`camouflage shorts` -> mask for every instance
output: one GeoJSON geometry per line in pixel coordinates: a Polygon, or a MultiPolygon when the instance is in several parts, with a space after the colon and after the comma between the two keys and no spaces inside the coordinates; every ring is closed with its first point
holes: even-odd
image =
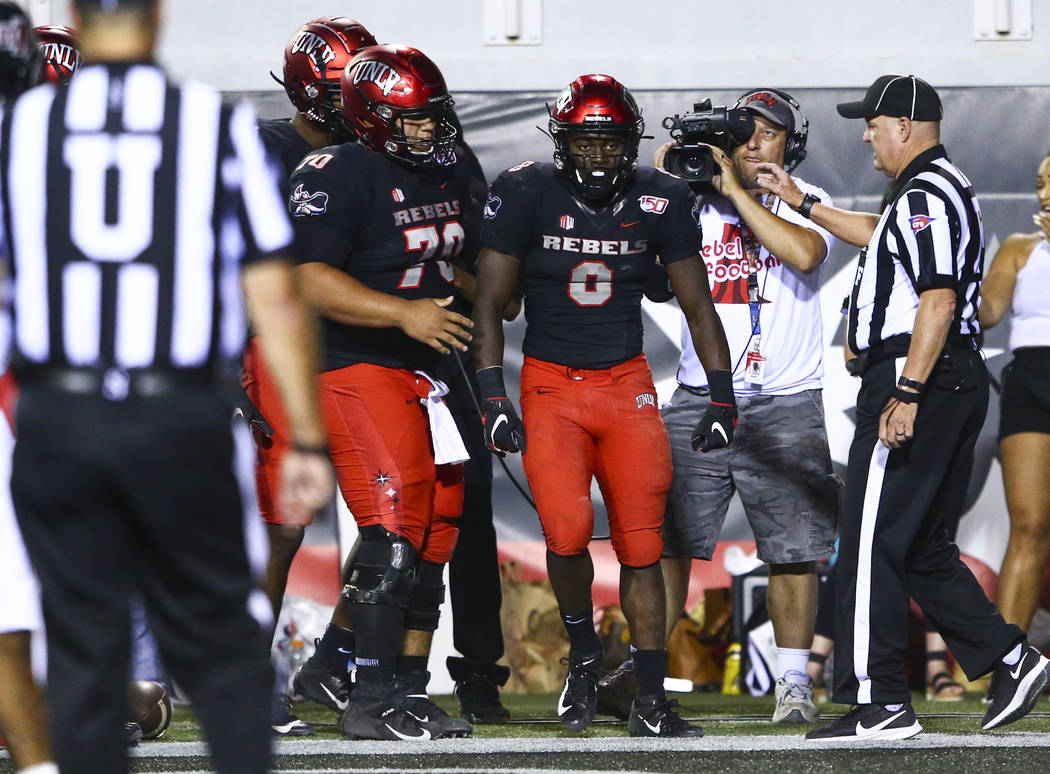
{"type": "Polygon", "coordinates": [[[711,559],[731,500],[738,493],[756,540],[759,558],[770,564],[786,564],[819,560],[831,556],[836,530],[840,484],[834,474],[828,446],[821,390],[811,390],[784,396],[747,396],[738,398],[739,422],[731,447],[708,453],[693,452],[689,441],[692,431],[710,399],[680,387],[661,412],[671,440],[674,473],[664,525],[664,556],[711,559]]]}

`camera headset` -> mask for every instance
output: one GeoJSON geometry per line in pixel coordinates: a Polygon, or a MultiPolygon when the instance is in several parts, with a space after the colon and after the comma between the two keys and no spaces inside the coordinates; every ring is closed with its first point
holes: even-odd
{"type": "Polygon", "coordinates": [[[797,167],[806,157],[807,153],[806,149],[809,127],[808,119],[804,115],[798,102],[790,95],[783,91],[773,88],[750,89],[735,102],[734,108],[746,108],[748,98],[760,93],[770,93],[776,96],[790,108],[792,115],[792,127],[786,127],[789,132],[785,145],[784,154],[784,170],[789,173],[797,167]]]}

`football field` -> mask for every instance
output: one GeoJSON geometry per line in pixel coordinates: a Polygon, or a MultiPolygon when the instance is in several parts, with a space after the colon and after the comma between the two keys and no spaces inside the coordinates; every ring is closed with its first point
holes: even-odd
{"type": "MultiPolygon", "coordinates": [[[[515,721],[502,726],[478,726],[473,738],[413,743],[349,741],[340,736],[336,715],[317,705],[298,705],[296,712],[317,727],[317,737],[279,740],[275,746],[275,772],[603,772],[738,772],[745,774],[804,772],[1000,772],[1042,770],[1050,757],[1050,708],[1043,699],[1030,716],[1000,732],[978,731],[985,708],[977,694],[968,694],[966,701],[954,703],[925,702],[918,693],[913,699],[925,733],[904,742],[871,742],[848,745],[806,742],[801,735],[807,727],[777,726],[768,721],[773,699],[709,694],[680,695],[682,716],[701,722],[707,735],[699,740],[633,739],[627,736],[626,724],[600,716],[586,732],[577,735],[564,729],[554,717],[555,696],[504,696],[515,721]]],[[[144,743],[132,751],[132,772],[210,772],[206,751],[190,710],[180,707],[164,740],[144,743]]],[[[844,710],[841,706],[823,704],[822,713],[829,720],[844,710]]],[[[437,697],[436,701],[450,711],[456,709],[454,697],[437,697]]],[[[8,760],[0,760],[0,772],[12,771],[8,760]]]]}

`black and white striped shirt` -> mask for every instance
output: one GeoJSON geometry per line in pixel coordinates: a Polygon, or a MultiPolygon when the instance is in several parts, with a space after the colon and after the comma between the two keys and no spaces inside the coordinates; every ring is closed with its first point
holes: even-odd
{"type": "Polygon", "coordinates": [[[861,255],[850,300],[848,342],[854,352],[866,351],[894,336],[913,332],[920,292],[933,288],[954,288],[958,302],[949,335],[976,335],[980,331],[977,317],[984,256],[983,223],[976,195],[969,180],[950,162],[940,144],[917,156],[899,177],[891,196],[891,202],[883,211],[869,243],[861,255]]]}
{"type": "Polygon", "coordinates": [[[0,200],[3,244],[10,259],[9,303],[13,304],[13,346],[20,360],[30,366],[52,367],[197,369],[220,366],[238,354],[244,340],[245,321],[240,286],[240,265],[266,258],[288,246],[293,234],[277,185],[274,166],[261,145],[250,105],[226,106],[216,91],[198,84],[173,85],[155,65],[142,63],[85,67],[64,90],[45,85],[26,93],[4,112],[0,130],[0,200]]]}

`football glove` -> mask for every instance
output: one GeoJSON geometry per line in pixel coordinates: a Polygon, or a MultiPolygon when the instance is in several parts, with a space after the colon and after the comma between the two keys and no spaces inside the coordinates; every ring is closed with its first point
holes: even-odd
{"type": "Polygon", "coordinates": [[[705,452],[728,447],[732,441],[738,418],[737,408],[735,404],[723,404],[711,402],[694,429],[691,438],[692,450],[705,452]]]}
{"type": "Polygon", "coordinates": [[[481,411],[486,445],[495,453],[526,451],[526,444],[523,424],[512,402],[508,397],[503,378],[502,367],[494,366],[477,371],[478,382],[482,398],[481,411]]]}

